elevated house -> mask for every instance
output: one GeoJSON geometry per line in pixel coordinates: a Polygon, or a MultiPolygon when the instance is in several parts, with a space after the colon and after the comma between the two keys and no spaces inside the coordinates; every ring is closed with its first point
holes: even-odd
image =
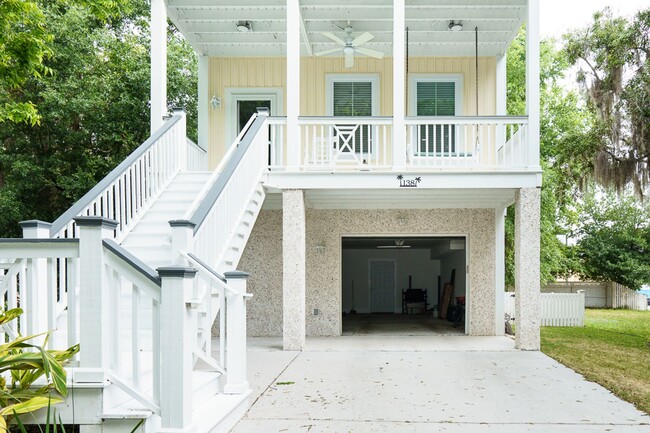
{"type": "MultiPolygon", "coordinates": [[[[242,0],[152,0],[151,137],[66,213],[52,223],[24,221],[24,239],[0,241],[1,290],[7,307],[19,305],[27,311],[20,324],[22,334],[51,329],[50,347],[57,348],[81,342],[81,351],[69,368],[70,396],[60,410],[65,421],[82,425],[82,432],[128,431],[141,418],[144,432],[225,432],[248,408],[249,387],[246,375],[246,335],[282,336],[285,350],[301,350],[308,336],[339,336],[352,314],[413,312],[402,303],[403,289],[420,288],[427,296],[426,314],[450,299],[465,300],[464,333],[476,336],[503,335],[504,245],[504,211],[510,204],[516,206],[517,347],[526,351],[539,349],[539,219],[541,172],[539,161],[539,33],[538,0],[242,0]],[[167,112],[165,26],[169,17],[199,54],[199,145],[186,140],[184,111],[167,112]],[[526,116],[506,116],[506,50],[523,24],[527,25],[526,116]]],[[[10,335],[19,330],[6,326],[2,331],[10,335]]]]}

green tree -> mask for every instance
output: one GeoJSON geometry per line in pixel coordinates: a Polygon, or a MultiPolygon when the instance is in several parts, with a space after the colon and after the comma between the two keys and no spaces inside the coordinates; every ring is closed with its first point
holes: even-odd
{"type": "MultiPolygon", "coordinates": [[[[543,183],[541,193],[540,228],[540,276],[542,285],[552,281],[559,275],[569,274],[574,266],[567,256],[566,249],[558,239],[556,235],[566,231],[565,227],[575,217],[571,211],[577,182],[582,178],[583,167],[568,157],[565,149],[580,145],[590,135],[591,115],[580,103],[580,94],[563,88],[561,84],[568,66],[566,58],[562,52],[555,48],[554,40],[544,40],[540,47],[540,161],[543,171],[543,183]]],[[[507,110],[509,115],[525,115],[526,76],[525,71],[525,32],[521,31],[507,52],[507,110]]],[[[509,207],[506,221],[506,286],[514,286],[514,207],[509,207]]]]}
{"type": "Polygon", "coordinates": [[[565,51],[571,64],[579,68],[578,81],[585,90],[588,97],[588,106],[596,119],[591,140],[572,150],[572,156],[589,169],[590,176],[601,185],[614,188],[620,193],[632,184],[638,196],[646,193],[650,182],[650,117],[650,74],[647,63],[650,53],[650,9],[638,12],[632,20],[613,16],[610,8],[594,14],[594,20],[589,27],[564,36],[565,51]]]}
{"type": "Polygon", "coordinates": [[[45,62],[57,54],[53,46],[54,36],[49,26],[50,21],[44,5],[50,8],[65,8],[76,5],[83,6],[99,20],[106,20],[112,17],[118,16],[128,10],[127,0],[56,0],[43,3],[33,0],[2,0],[0,4],[0,124],[6,122],[37,124],[40,120],[36,105],[30,100],[26,100],[22,92],[23,85],[31,78],[40,78],[53,72],[45,62]]]}
{"type": "MultiPolygon", "coordinates": [[[[143,0],[129,0],[128,12],[106,21],[97,18],[97,13],[82,5],[61,6],[57,4],[41,7],[53,36],[52,48],[56,55],[46,61],[53,74],[28,79],[22,86],[22,100],[32,101],[38,106],[42,121],[37,125],[8,123],[0,131],[0,236],[19,236],[18,220],[35,218],[51,222],[147,138],[149,130],[149,7],[143,0]]],[[[196,138],[196,57],[190,47],[171,26],[168,36],[170,105],[185,105],[188,110],[188,136],[196,138]]]]}
{"type": "Polygon", "coordinates": [[[578,257],[582,263],[581,276],[587,279],[598,281],[614,281],[635,290],[639,290],[643,284],[650,284],[650,206],[641,204],[632,197],[619,197],[611,195],[599,194],[599,198],[591,193],[585,197],[581,212],[581,224],[577,231],[579,242],[575,249],[578,257]]]}

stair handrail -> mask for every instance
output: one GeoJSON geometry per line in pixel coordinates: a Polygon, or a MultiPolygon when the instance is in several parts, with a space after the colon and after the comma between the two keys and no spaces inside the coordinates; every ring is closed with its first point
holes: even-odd
{"type": "Polygon", "coordinates": [[[208,194],[212,187],[223,171],[225,166],[228,164],[234,152],[238,149],[243,137],[247,134],[249,129],[258,116],[258,113],[254,113],[242,129],[217,166],[203,188],[184,214],[183,219],[189,220],[196,211],[199,205],[208,194]]]}
{"type": "Polygon", "coordinates": [[[132,173],[128,172],[136,164],[158,143],[163,141],[168,135],[176,132],[180,135],[179,139],[180,145],[187,146],[185,128],[185,111],[179,108],[164,124],[98,183],[52,223],[50,230],[50,238],[61,237],[69,238],[76,237],[73,218],[78,216],[89,215],[96,215],[118,220],[120,225],[115,232],[116,237],[127,228],[127,221],[119,221],[121,219],[127,220],[130,228],[136,220],[136,215],[122,215],[115,202],[115,198],[111,193],[122,176],[125,183],[120,185],[120,194],[129,195],[132,191],[123,191],[138,179],[145,178],[146,186],[137,191],[140,203],[136,205],[136,198],[128,197],[132,206],[143,210],[147,207],[143,201],[152,201],[164,188],[171,178],[173,174],[181,168],[182,162],[177,160],[186,158],[186,152],[181,152],[176,148],[179,144],[173,143],[166,148],[163,153],[154,155],[150,152],[146,174],[141,167],[132,173]],[[163,159],[167,160],[168,169],[166,173],[161,172],[163,159]],[[172,153],[177,154],[182,158],[172,157],[172,153]]]}
{"type": "Polygon", "coordinates": [[[269,113],[269,109],[260,109],[257,115],[239,143],[236,143],[232,146],[233,150],[229,158],[223,163],[222,170],[218,172],[215,180],[188,220],[194,224],[194,233],[198,232],[224,188],[229,181],[233,173],[246,153],[258,132],[262,127],[267,118],[269,113]]]}

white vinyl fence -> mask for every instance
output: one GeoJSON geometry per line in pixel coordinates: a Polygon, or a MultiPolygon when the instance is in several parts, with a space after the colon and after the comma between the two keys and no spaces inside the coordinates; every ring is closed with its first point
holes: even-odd
{"type": "MultiPolygon", "coordinates": [[[[541,293],[541,326],[552,326],[579,327],[584,326],[585,308],[585,291],[578,291],[578,293],[541,293]]],[[[506,292],[504,298],[505,313],[508,314],[512,321],[516,321],[515,306],[515,294],[511,292],[506,292]]]]}
{"type": "Polygon", "coordinates": [[[640,310],[644,311],[648,308],[648,304],[646,295],[637,292],[617,283],[611,283],[611,289],[609,294],[611,297],[610,301],[612,308],[625,308],[635,310],[640,310]]]}

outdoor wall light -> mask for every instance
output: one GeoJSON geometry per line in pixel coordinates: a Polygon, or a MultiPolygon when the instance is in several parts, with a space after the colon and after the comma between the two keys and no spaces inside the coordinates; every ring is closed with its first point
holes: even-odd
{"type": "Polygon", "coordinates": [[[461,21],[457,21],[451,20],[448,27],[450,31],[457,32],[462,31],[463,27],[462,23],[461,21]]]}
{"type": "Polygon", "coordinates": [[[214,110],[218,109],[221,105],[221,98],[215,95],[214,94],[210,101],[210,104],[213,110],[214,110]]]}
{"type": "Polygon", "coordinates": [[[326,245],[324,241],[321,241],[316,245],[316,249],[317,253],[322,254],[325,252],[326,245]]]}

